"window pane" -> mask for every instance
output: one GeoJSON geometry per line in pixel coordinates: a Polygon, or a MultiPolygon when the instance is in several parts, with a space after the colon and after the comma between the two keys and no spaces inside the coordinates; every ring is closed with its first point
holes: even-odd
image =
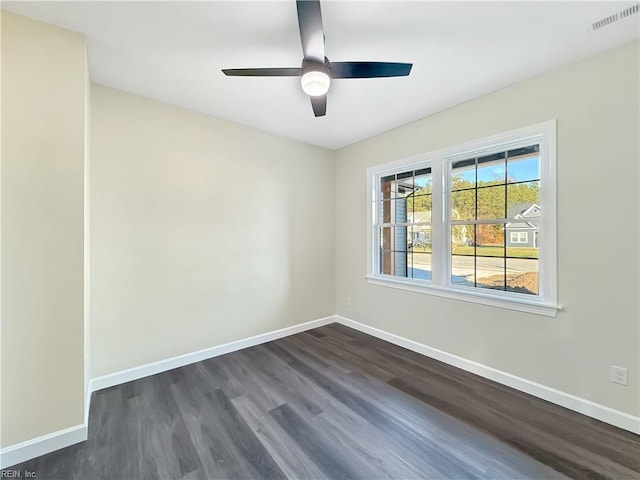
{"type": "Polygon", "coordinates": [[[424,280],[431,280],[431,253],[417,253],[414,251],[411,258],[411,264],[408,270],[408,277],[424,280]]]}
{"type": "Polygon", "coordinates": [[[524,223],[511,222],[506,224],[505,229],[506,230],[507,252],[508,257],[538,259],[538,243],[539,221],[529,221],[524,223]]]}
{"type": "Polygon", "coordinates": [[[410,254],[412,250],[413,246],[413,231],[412,227],[406,227],[405,244],[398,248],[396,249],[399,251],[405,251],[409,253],[410,254]]]}
{"type": "Polygon", "coordinates": [[[507,154],[509,158],[534,155],[539,153],[539,144],[534,144],[529,146],[516,148],[508,151],[507,154]]]}
{"type": "Polygon", "coordinates": [[[391,223],[391,202],[387,200],[379,203],[378,208],[377,223],[391,223]]]}
{"type": "Polygon", "coordinates": [[[498,153],[478,158],[477,163],[477,178],[478,186],[504,184],[505,182],[506,167],[505,162],[505,153],[503,152],[498,153]]]}
{"type": "Polygon", "coordinates": [[[380,239],[379,243],[380,249],[385,250],[390,250],[392,246],[393,231],[393,227],[381,227],[379,230],[380,239]]]}
{"type": "Polygon", "coordinates": [[[395,186],[396,198],[404,198],[414,193],[413,171],[409,171],[407,172],[403,172],[396,175],[397,180],[395,186]]]}
{"type": "Polygon", "coordinates": [[[507,174],[508,182],[511,183],[526,181],[540,180],[540,161],[538,149],[538,145],[533,146],[512,150],[508,152],[507,167],[507,174]]]}
{"type": "Polygon", "coordinates": [[[475,255],[475,225],[455,225],[451,227],[451,246],[453,254],[460,255],[475,255]]]}
{"type": "Polygon", "coordinates": [[[421,195],[428,194],[432,193],[432,181],[431,168],[427,168],[415,171],[414,183],[415,191],[415,195],[421,195]]]}
{"type": "Polygon", "coordinates": [[[380,272],[378,273],[385,274],[390,274],[390,258],[391,252],[383,250],[380,250],[380,272]]]}
{"type": "Polygon", "coordinates": [[[507,218],[517,218],[517,215],[532,216],[540,217],[540,212],[538,207],[538,211],[534,212],[535,208],[527,212],[527,209],[533,205],[540,206],[540,181],[515,184],[511,184],[507,186],[507,218]]]}
{"type": "Polygon", "coordinates": [[[407,238],[407,227],[395,227],[394,230],[395,237],[394,238],[394,250],[399,251],[407,251],[407,247],[408,243],[407,238]]]}
{"type": "Polygon", "coordinates": [[[512,292],[533,295],[539,295],[538,263],[538,259],[517,259],[507,258],[506,263],[506,290],[512,292]]]}
{"type": "Polygon", "coordinates": [[[478,288],[515,292],[534,295],[538,295],[538,259],[537,236],[538,222],[534,221],[527,231],[510,231],[502,224],[452,225],[451,243],[452,247],[451,268],[451,282],[455,285],[474,286],[478,288]],[[505,241],[507,246],[505,258],[505,241]]]}
{"type": "Polygon", "coordinates": [[[405,198],[414,192],[414,181],[413,177],[414,173],[413,171],[409,171],[383,177],[380,180],[380,191],[377,197],[382,200],[388,200],[398,198],[405,198]]]}
{"type": "Polygon", "coordinates": [[[477,191],[477,210],[479,219],[484,219],[505,218],[506,213],[505,209],[506,201],[506,188],[503,184],[502,186],[479,188],[477,191]]]}
{"type": "Polygon", "coordinates": [[[499,290],[504,290],[505,282],[505,268],[504,270],[505,260],[503,257],[476,257],[476,286],[480,288],[485,288],[499,290]]]}
{"type": "Polygon", "coordinates": [[[461,160],[452,162],[452,189],[455,190],[476,187],[475,157],[471,159],[461,160]]]}
{"type": "Polygon", "coordinates": [[[400,198],[392,200],[386,200],[379,203],[378,223],[408,223],[407,214],[407,203],[412,202],[412,198],[410,196],[408,199],[400,198]]]}
{"type": "Polygon", "coordinates": [[[397,199],[392,203],[393,213],[392,211],[393,219],[393,223],[405,223],[408,221],[407,216],[407,199],[397,199]]]}
{"type": "Polygon", "coordinates": [[[395,195],[392,195],[393,185],[395,181],[395,175],[389,175],[391,176],[382,177],[380,181],[381,197],[384,200],[392,198],[395,195]]]}
{"type": "Polygon", "coordinates": [[[520,220],[515,220],[508,222],[505,226],[507,253],[507,257],[517,257],[538,258],[538,243],[539,217],[533,217],[532,213],[531,216],[527,216],[520,220]]]}
{"type": "Polygon", "coordinates": [[[380,273],[402,277],[407,277],[407,269],[409,257],[406,251],[397,251],[381,250],[380,269],[380,273]]]}
{"type": "Polygon", "coordinates": [[[413,253],[431,253],[431,226],[425,225],[421,225],[412,227],[410,231],[411,238],[409,243],[410,243],[413,253]]]}
{"type": "Polygon", "coordinates": [[[420,195],[407,199],[408,210],[407,221],[411,223],[430,222],[432,218],[432,195],[420,195]]]}
{"type": "Polygon", "coordinates": [[[451,284],[458,285],[475,286],[475,257],[471,256],[466,256],[452,255],[451,262],[452,271],[451,274],[451,284]]]}
{"type": "Polygon", "coordinates": [[[451,284],[460,285],[474,286],[475,282],[475,225],[456,225],[451,227],[451,249],[452,253],[451,262],[451,284]]]}
{"type": "Polygon", "coordinates": [[[380,248],[384,250],[407,251],[407,227],[380,227],[380,248]]]}
{"type": "Polygon", "coordinates": [[[476,190],[465,190],[463,191],[456,191],[452,192],[451,217],[454,220],[471,220],[475,219],[476,209],[476,190]]]}
{"type": "Polygon", "coordinates": [[[481,256],[497,256],[501,257],[504,256],[504,243],[505,239],[504,234],[504,224],[480,224],[476,226],[476,255],[481,256]]]}

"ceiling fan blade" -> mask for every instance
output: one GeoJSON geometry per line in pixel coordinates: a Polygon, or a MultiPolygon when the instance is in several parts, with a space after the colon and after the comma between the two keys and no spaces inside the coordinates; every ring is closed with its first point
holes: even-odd
{"type": "Polygon", "coordinates": [[[320,62],[324,64],[325,60],[324,35],[323,30],[320,2],[317,0],[296,0],[300,35],[304,59],[320,62]]]}
{"type": "Polygon", "coordinates": [[[332,78],[369,78],[390,77],[405,76],[409,75],[412,67],[412,63],[376,62],[331,62],[330,69],[332,78]]]}
{"type": "Polygon", "coordinates": [[[247,76],[270,77],[293,76],[300,76],[302,73],[302,69],[298,67],[292,68],[252,68],[230,69],[223,69],[222,72],[227,76],[247,76]]]}
{"type": "Polygon", "coordinates": [[[326,116],[327,98],[327,94],[320,96],[310,96],[311,102],[315,117],[326,116]]]}

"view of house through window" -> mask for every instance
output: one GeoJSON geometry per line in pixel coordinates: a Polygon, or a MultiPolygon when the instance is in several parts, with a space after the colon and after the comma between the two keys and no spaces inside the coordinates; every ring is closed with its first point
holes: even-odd
{"type": "Polygon", "coordinates": [[[540,165],[539,144],[533,144],[523,147],[451,161],[449,182],[450,188],[449,228],[451,233],[451,247],[450,276],[452,284],[535,295],[539,293],[537,236],[540,226],[540,165]]]}

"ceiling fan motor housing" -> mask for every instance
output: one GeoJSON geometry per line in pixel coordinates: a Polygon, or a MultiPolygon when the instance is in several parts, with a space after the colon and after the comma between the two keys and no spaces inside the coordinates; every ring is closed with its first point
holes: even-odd
{"type": "Polygon", "coordinates": [[[331,78],[328,59],[325,57],[324,63],[317,61],[304,59],[302,63],[302,68],[301,83],[303,90],[307,95],[314,96],[321,96],[326,94],[330,85],[330,78],[331,78]]]}

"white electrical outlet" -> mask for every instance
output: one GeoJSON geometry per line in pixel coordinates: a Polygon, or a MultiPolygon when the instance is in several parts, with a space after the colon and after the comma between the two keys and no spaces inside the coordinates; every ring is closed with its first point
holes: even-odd
{"type": "Polygon", "coordinates": [[[628,385],[627,370],[628,369],[613,365],[611,367],[611,381],[623,385],[628,385]]]}
{"type": "Polygon", "coordinates": [[[350,306],[349,307],[353,304],[352,303],[351,297],[347,297],[346,300],[346,306],[350,306]]]}

